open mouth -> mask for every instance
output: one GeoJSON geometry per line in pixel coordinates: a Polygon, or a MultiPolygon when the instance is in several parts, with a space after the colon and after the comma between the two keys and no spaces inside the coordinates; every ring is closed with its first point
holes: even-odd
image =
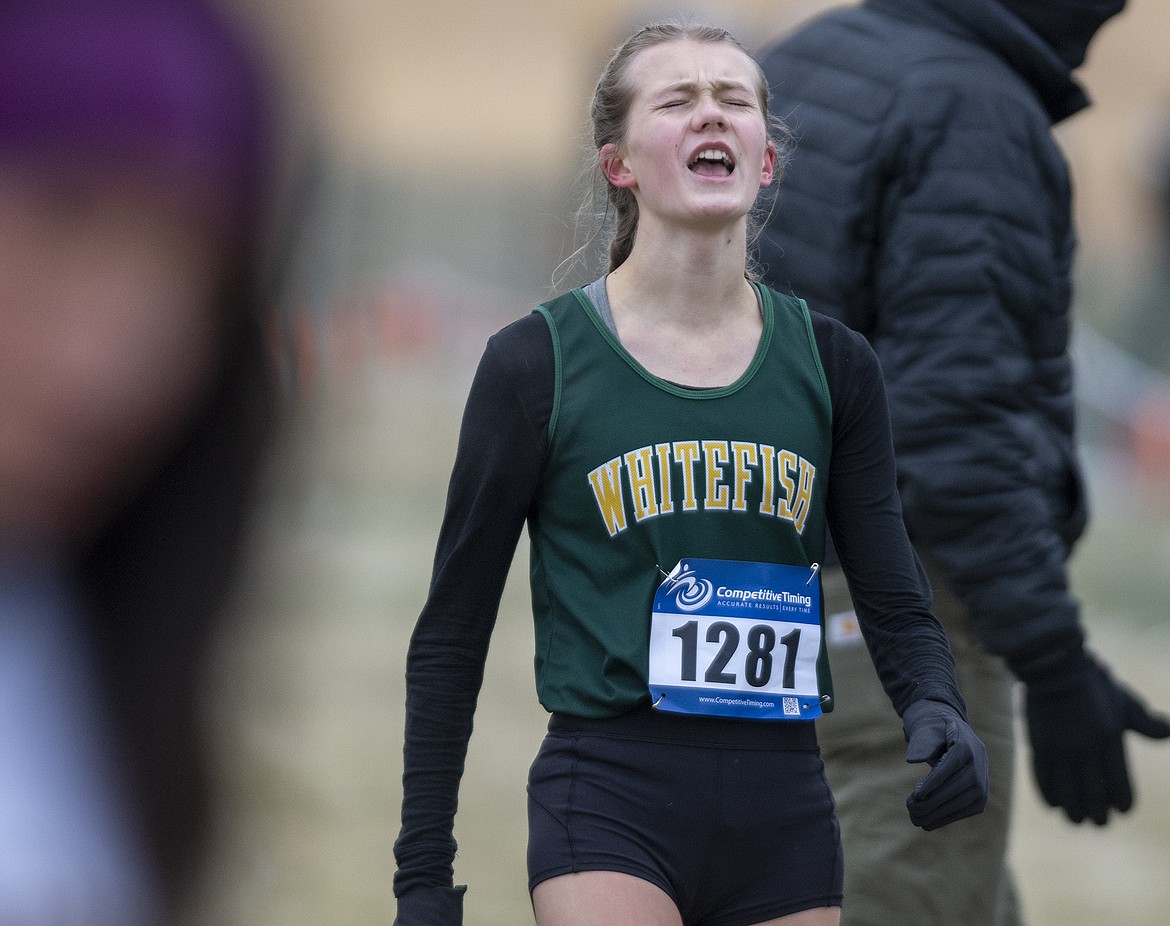
{"type": "Polygon", "coordinates": [[[701,150],[688,166],[691,171],[704,176],[719,177],[726,177],[733,173],[735,167],[734,160],[724,151],[714,148],[701,150]]]}

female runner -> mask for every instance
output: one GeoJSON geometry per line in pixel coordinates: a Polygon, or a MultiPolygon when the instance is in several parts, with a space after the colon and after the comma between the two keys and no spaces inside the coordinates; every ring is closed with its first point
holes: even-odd
{"type": "Polygon", "coordinates": [[[814,720],[834,699],[823,653],[817,565],[831,529],[878,674],[908,733],[907,760],[932,766],[906,802],[913,823],[931,829],[982,811],[987,796],[986,751],[967,725],[945,636],[929,610],[929,588],[901,523],[883,386],[877,361],[861,336],[752,280],[748,271],[749,217],[761,188],[775,181],[784,152],[771,133],[765,79],[743,46],[721,29],[670,23],[645,26],[620,46],[598,82],[592,107],[597,160],[615,217],[607,274],[553,300],[491,337],[470,390],[429,592],[408,650],[403,826],[395,847],[399,926],[461,923],[463,887],[452,885],[457,795],[493,623],[521,529],[529,527],[538,698],[552,718],[529,777],[529,880],[537,926],[835,926],[839,921],[843,861],[832,801],[817,749],[814,720]]]}

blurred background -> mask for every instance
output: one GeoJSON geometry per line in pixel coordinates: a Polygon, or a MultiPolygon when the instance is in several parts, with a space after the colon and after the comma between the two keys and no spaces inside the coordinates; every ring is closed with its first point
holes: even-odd
{"type": "MultiPolygon", "coordinates": [[[[725,25],[756,49],[832,3],[803,0],[714,0],[699,4],[542,0],[404,2],[400,0],[222,0],[258,38],[283,84],[287,141],[281,171],[283,202],[270,236],[275,271],[269,297],[271,335],[293,414],[267,479],[242,595],[220,644],[207,708],[221,793],[213,860],[190,916],[192,924],[390,923],[392,843],[397,834],[405,645],[425,595],[464,395],[486,336],[551,294],[555,269],[571,254],[592,83],[614,45],[638,23],[679,13],[725,25]]],[[[1101,31],[1080,74],[1095,104],[1058,129],[1073,170],[1079,231],[1077,331],[1083,450],[1095,520],[1075,562],[1075,579],[1097,647],[1157,706],[1170,709],[1170,353],[1170,14],[1160,0],[1130,0],[1125,12],[1101,31]]],[[[1023,806],[1013,841],[1025,907],[1033,926],[1109,922],[1161,926],[1170,901],[1170,746],[1134,743],[1138,807],[1103,830],[1072,827],[1039,803],[1025,774],[1015,783],[1023,806]]],[[[524,869],[524,777],[545,725],[532,689],[532,652],[522,543],[494,641],[457,822],[456,881],[471,883],[466,905],[468,926],[530,923],[524,869]]]]}

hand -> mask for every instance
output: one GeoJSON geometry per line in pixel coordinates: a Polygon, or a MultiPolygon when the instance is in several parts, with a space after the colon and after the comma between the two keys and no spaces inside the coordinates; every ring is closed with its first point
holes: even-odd
{"type": "Polygon", "coordinates": [[[1034,777],[1043,798],[1053,807],[1061,808],[1074,824],[1089,819],[1099,825],[1106,825],[1111,808],[1124,813],[1133,805],[1133,794],[1128,774],[1123,735],[1127,729],[1156,740],[1170,737],[1170,722],[1163,716],[1151,714],[1131,692],[1114,681],[1102,664],[1083,653],[1058,674],[1049,674],[1026,685],[1025,710],[1031,746],[1034,777]]]}
{"type": "Polygon", "coordinates": [[[982,812],[988,803],[989,773],[986,747],[956,709],[942,702],[925,699],[910,704],[903,713],[904,732],[908,743],[906,761],[910,763],[928,762],[932,769],[916,786],[906,801],[911,820],[915,825],[929,831],[982,812]]]}
{"type": "Polygon", "coordinates": [[[463,896],[467,888],[465,884],[453,887],[437,886],[421,886],[413,888],[397,898],[397,913],[392,926],[462,926],[463,896]]]}

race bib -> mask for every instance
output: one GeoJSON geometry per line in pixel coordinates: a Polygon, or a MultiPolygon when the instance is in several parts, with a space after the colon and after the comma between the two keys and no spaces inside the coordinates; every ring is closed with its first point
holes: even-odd
{"type": "Polygon", "coordinates": [[[649,686],[654,707],[662,711],[773,720],[810,720],[822,714],[816,667],[821,640],[819,575],[816,568],[721,560],[682,559],[656,590],[651,619],[649,686]]]}

